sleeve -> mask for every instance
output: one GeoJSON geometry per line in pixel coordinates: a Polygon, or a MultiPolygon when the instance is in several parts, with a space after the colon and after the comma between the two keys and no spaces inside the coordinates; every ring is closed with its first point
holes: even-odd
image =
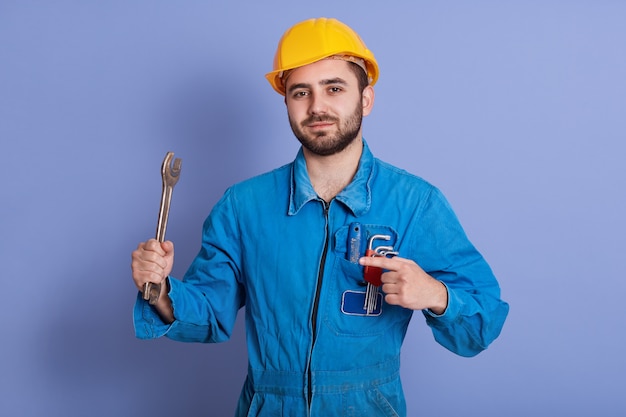
{"type": "Polygon", "coordinates": [[[438,189],[433,188],[422,210],[419,222],[421,241],[415,244],[418,248],[417,263],[428,273],[443,283],[448,291],[448,306],[443,314],[437,315],[427,309],[423,311],[426,321],[433,333],[435,340],[444,347],[461,356],[469,357],[477,355],[499,336],[509,310],[509,305],[500,298],[500,287],[489,265],[468,239],[450,205],[438,189]]]}
{"type": "Polygon", "coordinates": [[[186,273],[182,281],[168,277],[170,286],[169,295],[172,301],[175,321],[169,325],[163,322],[153,308],[138,295],[134,310],[134,321],[136,336],[143,339],[157,338],[163,336],[179,341],[190,342],[216,343],[228,340],[232,332],[238,311],[245,303],[245,292],[240,273],[241,257],[240,237],[229,189],[214,208],[204,223],[203,228],[201,249],[186,273]]]}

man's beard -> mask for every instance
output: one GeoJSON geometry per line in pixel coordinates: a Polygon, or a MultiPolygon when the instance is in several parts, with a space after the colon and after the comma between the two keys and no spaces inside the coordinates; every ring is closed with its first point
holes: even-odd
{"type": "Polygon", "coordinates": [[[322,156],[327,156],[335,154],[343,150],[354,141],[360,131],[362,122],[362,107],[358,104],[355,110],[343,123],[339,124],[340,119],[332,116],[311,116],[306,119],[299,125],[289,117],[289,121],[293,132],[304,148],[317,155],[322,156]],[[316,122],[331,122],[338,126],[336,134],[334,136],[324,132],[320,132],[312,137],[306,135],[300,127],[316,122]]]}

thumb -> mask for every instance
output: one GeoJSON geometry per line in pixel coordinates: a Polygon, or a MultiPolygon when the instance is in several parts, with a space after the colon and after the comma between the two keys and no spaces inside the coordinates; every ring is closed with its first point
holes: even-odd
{"type": "Polygon", "coordinates": [[[166,253],[166,255],[172,255],[174,251],[174,246],[173,242],[169,241],[165,241],[161,243],[161,247],[166,253]]]}

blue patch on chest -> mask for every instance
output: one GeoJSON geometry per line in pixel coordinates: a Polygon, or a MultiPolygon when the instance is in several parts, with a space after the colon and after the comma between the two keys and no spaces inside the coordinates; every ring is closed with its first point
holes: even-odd
{"type": "Polygon", "coordinates": [[[367,314],[365,307],[365,291],[359,291],[347,290],[342,294],[341,310],[343,314],[349,315],[373,317],[378,316],[382,313],[383,297],[382,293],[377,294],[376,308],[371,313],[367,314]]]}

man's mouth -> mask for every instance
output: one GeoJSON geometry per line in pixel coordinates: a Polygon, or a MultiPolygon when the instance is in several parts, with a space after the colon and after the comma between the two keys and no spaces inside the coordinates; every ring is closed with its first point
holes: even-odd
{"type": "Polygon", "coordinates": [[[324,128],[332,126],[334,124],[331,122],[315,122],[317,123],[313,123],[306,125],[310,128],[316,129],[319,128],[324,128]]]}
{"type": "Polygon", "coordinates": [[[305,126],[309,128],[316,129],[321,129],[329,127],[335,124],[336,120],[329,118],[310,118],[312,119],[305,120],[303,124],[305,126]]]}

